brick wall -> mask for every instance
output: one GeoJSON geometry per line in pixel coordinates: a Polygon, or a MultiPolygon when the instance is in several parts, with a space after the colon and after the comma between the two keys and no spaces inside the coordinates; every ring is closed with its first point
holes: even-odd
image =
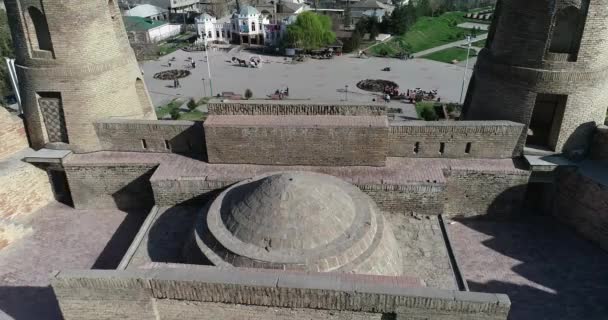
{"type": "Polygon", "coordinates": [[[592,160],[597,160],[608,164],[608,126],[601,126],[597,128],[591,148],[591,152],[590,156],[592,160]]]}
{"type": "MultiPolygon", "coordinates": [[[[549,146],[557,152],[572,153],[588,150],[595,127],[604,122],[608,100],[608,82],[605,76],[605,71],[608,64],[608,21],[606,17],[607,0],[590,0],[587,16],[583,18],[584,30],[580,39],[580,49],[570,54],[549,52],[553,29],[554,14],[566,5],[566,1],[555,2],[555,10],[547,10],[547,2],[528,2],[524,0],[504,1],[500,14],[496,17],[497,25],[495,37],[490,48],[481,51],[475,70],[475,83],[466,107],[465,120],[508,120],[526,124],[526,129],[520,140],[521,147],[526,139],[527,128],[531,121],[536,100],[538,94],[567,95],[567,100],[562,120],[554,129],[555,134],[549,146]]],[[[580,7],[581,1],[574,5],[580,7]]]]}
{"type": "Polygon", "coordinates": [[[389,130],[389,156],[396,157],[447,158],[512,158],[515,152],[524,125],[507,121],[496,121],[492,122],[474,121],[437,122],[409,121],[392,124],[389,130]]]}
{"type": "Polygon", "coordinates": [[[150,209],[154,204],[153,193],[149,180],[156,168],[156,164],[141,164],[99,165],[89,165],[83,164],[71,165],[68,159],[64,165],[75,208],[80,209],[117,208],[124,210],[136,208],[150,209]]]}
{"type": "Polygon", "coordinates": [[[559,173],[557,181],[557,188],[556,201],[554,205],[554,215],[564,222],[575,228],[580,234],[598,244],[607,251],[608,249],[608,185],[592,179],[579,171],[575,169],[562,169],[559,173]]]}
{"type": "Polygon", "coordinates": [[[379,116],[295,116],[210,116],[204,123],[208,159],[210,163],[228,163],[288,165],[355,166],[355,165],[384,166],[388,150],[387,137],[388,137],[387,118],[379,116]]]}
{"type": "Polygon", "coordinates": [[[473,320],[506,319],[510,306],[510,301],[506,295],[498,294],[464,292],[423,288],[410,288],[396,277],[367,276],[329,273],[294,273],[271,270],[235,269],[225,270],[213,267],[180,265],[173,265],[169,268],[135,271],[124,271],[96,270],[60,272],[53,276],[51,282],[65,319],[97,319],[101,317],[128,319],[184,319],[191,315],[204,319],[300,319],[315,313],[311,309],[332,311],[334,319],[350,319],[349,315],[355,314],[354,320],[365,314],[397,315],[398,319],[418,318],[443,320],[462,319],[473,320]],[[291,317],[269,314],[271,308],[279,312],[288,312],[284,308],[290,308],[291,317]]]}
{"type": "Polygon", "coordinates": [[[0,106],[0,160],[28,147],[29,146],[25,132],[23,120],[17,116],[9,113],[6,109],[0,106]]]}
{"type": "Polygon", "coordinates": [[[445,205],[444,214],[448,216],[468,216],[487,215],[491,217],[502,218],[507,218],[517,215],[523,207],[530,173],[526,171],[516,172],[506,172],[483,170],[469,170],[453,169],[445,171],[447,182],[447,193],[445,205]]]}
{"type": "Polygon", "coordinates": [[[211,100],[208,105],[210,115],[320,115],[363,116],[379,116],[386,115],[386,106],[380,103],[360,104],[354,104],[346,102],[334,102],[330,103],[287,101],[251,100],[228,101],[211,100]]]}
{"type": "Polygon", "coordinates": [[[204,131],[201,123],[190,121],[169,121],[147,120],[126,120],[108,119],[99,121],[95,123],[95,129],[103,150],[114,151],[148,152],[169,153],[175,153],[184,155],[199,159],[203,158],[205,150],[204,143],[204,131]]]}
{"type": "Polygon", "coordinates": [[[55,199],[49,182],[49,178],[46,172],[28,163],[23,162],[18,158],[6,159],[0,162],[0,219],[9,219],[19,216],[29,214],[44,206],[55,199]]]}
{"type": "Polygon", "coordinates": [[[126,36],[117,1],[84,1],[74,0],[42,2],[38,0],[8,0],[6,4],[10,27],[16,50],[16,65],[27,128],[33,148],[39,149],[49,141],[46,125],[38,104],[38,93],[52,93],[60,95],[70,144],[77,151],[92,151],[101,148],[92,123],[97,120],[109,117],[140,119],[156,119],[155,113],[145,88],[142,75],[126,36]],[[45,15],[52,43],[52,50],[41,56],[31,44],[36,41],[27,33],[25,12],[31,5],[45,15]]]}
{"type": "MultiPolygon", "coordinates": [[[[434,215],[442,214],[445,195],[445,184],[414,184],[397,186],[389,185],[356,184],[363,192],[369,195],[383,212],[396,213],[412,213],[434,215]]],[[[152,179],[151,183],[154,191],[155,203],[160,206],[189,205],[193,204],[202,205],[223,189],[234,183],[236,181],[212,181],[201,179],[190,179],[160,180],[152,179]]]]}

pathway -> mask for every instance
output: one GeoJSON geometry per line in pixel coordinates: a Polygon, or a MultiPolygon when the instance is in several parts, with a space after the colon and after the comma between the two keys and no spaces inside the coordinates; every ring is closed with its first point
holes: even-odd
{"type": "MultiPolygon", "coordinates": [[[[466,39],[462,40],[461,40],[450,43],[425,50],[415,53],[412,55],[416,58],[420,57],[449,48],[456,47],[464,45],[467,45],[467,40],[466,39]]],[[[482,34],[484,35],[478,35],[476,38],[472,39],[473,42],[487,39],[487,34],[482,34]]]]}

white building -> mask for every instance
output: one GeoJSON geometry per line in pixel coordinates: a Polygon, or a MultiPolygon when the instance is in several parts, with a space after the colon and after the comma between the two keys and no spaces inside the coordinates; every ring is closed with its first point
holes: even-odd
{"type": "Polygon", "coordinates": [[[245,6],[231,16],[218,20],[214,17],[206,13],[196,18],[195,21],[200,40],[206,43],[211,42],[243,44],[272,45],[277,45],[285,31],[286,23],[282,23],[272,24],[268,18],[260,13],[253,7],[249,6],[245,6]]]}
{"type": "Polygon", "coordinates": [[[147,18],[153,20],[168,20],[169,16],[169,9],[163,8],[148,4],[141,4],[143,5],[138,5],[128,10],[124,11],[123,15],[126,16],[138,17],[147,18]]]}
{"type": "Polygon", "coordinates": [[[122,6],[126,8],[132,7],[137,5],[148,4],[170,10],[175,13],[180,12],[193,11],[197,11],[199,7],[199,0],[121,0],[122,6]]]}
{"type": "Polygon", "coordinates": [[[158,42],[177,35],[181,33],[181,26],[179,25],[170,24],[166,22],[145,18],[129,16],[125,16],[123,17],[128,37],[131,43],[151,43],[158,42]]]}

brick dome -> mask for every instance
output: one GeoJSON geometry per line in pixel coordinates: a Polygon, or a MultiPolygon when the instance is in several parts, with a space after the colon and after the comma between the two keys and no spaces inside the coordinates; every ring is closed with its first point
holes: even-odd
{"type": "Polygon", "coordinates": [[[187,252],[201,254],[212,264],[219,266],[247,267],[327,272],[332,271],[388,275],[400,275],[402,266],[400,254],[393,234],[374,202],[356,187],[332,176],[306,172],[285,172],[265,175],[243,181],[227,189],[205,207],[197,219],[192,244],[187,252]]]}

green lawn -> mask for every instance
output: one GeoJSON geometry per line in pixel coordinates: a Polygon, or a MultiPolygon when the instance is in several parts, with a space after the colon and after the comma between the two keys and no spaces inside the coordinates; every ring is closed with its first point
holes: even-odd
{"type": "MultiPolygon", "coordinates": [[[[465,61],[467,56],[467,49],[460,48],[454,47],[435,52],[430,54],[422,57],[423,58],[436,61],[447,63],[451,63],[455,60],[460,61],[465,61]]],[[[469,58],[475,56],[475,51],[472,49],[469,55],[469,58]]]]}
{"type": "Polygon", "coordinates": [[[417,113],[419,119],[428,121],[437,120],[437,114],[435,111],[435,102],[429,101],[419,101],[421,102],[416,102],[416,115],[417,113]]]}
{"type": "Polygon", "coordinates": [[[172,101],[165,105],[157,108],[156,111],[157,116],[159,119],[168,114],[170,114],[171,110],[178,108],[185,102],[180,99],[173,99],[172,101]]]}
{"type": "Polygon", "coordinates": [[[456,27],[458,24],[464,22],[463,12],[449,12],[437,17],[422,17],[414,24],[406,34],[393,37],[393,39],[385,43],[376,46],[370,49],[372,54],[383,56],[393,56],[404,50],[413,53],[463,39],[464,39],[469,30],[456,27]]]}
{"type": "Polygon", "coordinates": [[[487,40],[480,40],[475,42],[474,43],[473,41],[472,46],[481,48],[485,47],[486,41],[487,40]]]}
{"type": "Polygon", "coordinates": [[[184,113],[180,115],[179,120],[202,121],[205,120],[207,116],[207,114],[201,112],[195,109],[187,113],[184,113]]]}

